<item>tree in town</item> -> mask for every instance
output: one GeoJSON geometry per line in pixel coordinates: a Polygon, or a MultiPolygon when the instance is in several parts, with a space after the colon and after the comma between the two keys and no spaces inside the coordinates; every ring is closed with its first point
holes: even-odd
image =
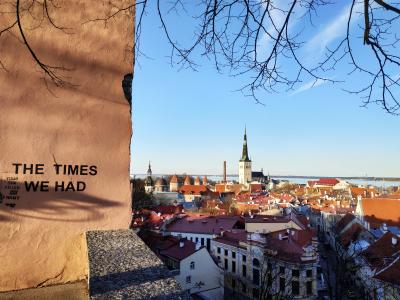
{"type": "MultiPolygon", "coordinates": [[[[102,3],[109,6],[109,13],[82,22],[103,22],[105,27],[121,14],[130,11],[136,10],[136,23],[135,42],[136,58],[145,56],[140,47],[142,28],[147,15],[151,9],[156,12],[167,42],[171,47],[171,63],[197,70],[200,56],[211,60],[219,72],[226,71],[235,76],[242,76],[247,82],[237,89],[251,96],[259,103],[263,103],[259,96],[260,91],[274,92],[296,90],[325,83],[342,83],[347,80],[353,83],[350,87],[344,87],[347,91],[361,96],[363,105],[377,102],[387,113],[400,114],[399,92],[400,88],[400,58],[397,47],[399,43],[400,4],[394,0],[352,0],[347,2],[335,26],[326,32],[321,32],[318,40],[311,40],[319,43],[323,50],[321,55],[313,53],[314,60],[308,61],[303,52],[308,45],[311,38],[306,33],[313,28],[317,15],[332,4],[343,3],[338,0],[291,0],[287,1],[273,0],[198,0],[194,6],[192,1],[175,0],[171,1],[149,0],[138,0],[126,5],[117,0],[109,0],[102,3]],[[193,29],[192,33],[179,39],[174,33],[174,22],[186,14],[190,17],[190,24],[193,29]],[[344,74],[339,73],[339,64],[350,66],[344,74]]],[[[11,0],[0,3],[0,36],[9,33],[20,39],[48,81],[58,86],[67,84],[68,80],[63,75],[66,67],[48,65],[43,57],[39,57],[29,42],[29,32],[32,28],[24,27],[23,19],[31,15],[40,23],[45,19],[62,34],[70,34],[69,29],[60,26],[52,16],[52,11],[61,9],[57,0],[11,0]]],[[[0,66],[5,72],[10,66],[6,66],[2,63],[0,53],[0,66]]]]}

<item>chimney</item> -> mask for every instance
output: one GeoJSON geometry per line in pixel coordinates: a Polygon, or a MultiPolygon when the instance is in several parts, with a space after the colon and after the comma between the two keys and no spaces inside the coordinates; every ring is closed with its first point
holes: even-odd
{"type": "Polygon", "coordinates": [[[184,246],[184,241],[180,241],[179,246],[181,248],[185,247],[184,246]]]}
{"type": "Polygon", "coordinates": [[[386,222],[385,224],[384,222],[382,225],[382,231],[386,233],[388,231],[387,226],[386,222]]]}
{"type": "Polygon", "coordinates": [[[392,245],[395,246],[397,245],[397,237],[392,237],[392,245]]]}
{"type": "Polygon", "coordinates": [[[226,176],[227,178],[226,173],[226,161],[224,161],[223,166],[223,182],[226,183],[227,181],[227,179],[226,176]]]}

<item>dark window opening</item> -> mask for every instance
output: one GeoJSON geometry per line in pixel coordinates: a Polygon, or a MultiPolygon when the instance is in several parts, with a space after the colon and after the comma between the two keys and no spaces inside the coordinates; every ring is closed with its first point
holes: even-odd
{"type": "Polygon", "coordinates": [[[299,286],[299,282],[297,281],[292,281],[292,294],[295,296],[299,295],[300,291],[299,286]]]}
{"type": "Polygon", "coordinates": [[[306,284],[306,289],[307,295],[311,295],[313,293],[312,282],[313,281],[308,281],[306,284]]]}
{"type": "Polygon", "coordinates": [[[253,269],[253,284],[258,285],[260,284],[260,271],[257,269],[253,269]]]}
{"type": "Polygon", "coordinates": [[[292,277],[299,277],[300,273],[300,271],[295,269],[293,269],[292,272],[292,277]]]}

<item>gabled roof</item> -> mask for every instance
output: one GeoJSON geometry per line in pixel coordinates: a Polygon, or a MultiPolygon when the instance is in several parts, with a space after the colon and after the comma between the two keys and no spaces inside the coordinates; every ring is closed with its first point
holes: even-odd
{"type": "Polygon", "coordinates": [[[181,239],[179,242],[172,246],[164,250],[160,251],[160,255],[164,256],[180,261],[184,259],[193,254],[200,249],[196,250],[196,244],[193,242],[189,240],[185,239],[181,239]]]}
{"type": "Polygon", "coordinates": [[[342,246],[347,249],[349,245],[353,242],[353,243],[357,241],[362,233],[367,231],[362,225],[358,223],[354,223],[346,230],[340,235],[339,240],[342,246]]]}
{"type": "Polygon", "coordinates": [[[353,214],[349,213],[348,213],[340,219],[336,224],[334,230],[336,234],[340,234],[345,227],[349,224],[356,218],[353,214]]]}
{"type": "Polygon", "coordinates": [[[386,232],[383,236],[374,243],[363,252],[363,255],[371,266],[375,268],[380,268],[386,265],[387,260],[391,258],[395,255],[399,255],[400,251],[400,239],[395,235],[390,232],[386,232]],[[397,241],[396,245],[393,245],[392,238],[397,241]]]}

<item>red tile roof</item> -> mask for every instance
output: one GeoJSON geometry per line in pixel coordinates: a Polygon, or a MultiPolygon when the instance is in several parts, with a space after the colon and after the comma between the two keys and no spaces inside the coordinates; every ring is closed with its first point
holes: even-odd
{"type": "Polygon", "coordinates": [[[237,216],[189,216],[180,218],[173,221],[167,225],[167,231],[172,232],[194,233],[207,234],[220,234],[221,231],[230,230],[240,226],[241,218],[237,216]]]}
{"type": "Polygon", "coordinates": [[[334,230],[336,234],[340,234],[343,229],[351,222],[355,219],[355,216],[353,214],[349,213],[348,213],[340,219],[336,224],[334,230]]]}
{"type": "Polygon", "coordinates": [[[160,251],[160,255],[172,258],[172,259],[180,261],[186,258],[196,252],[196,244],[193,242],[189,240],[183,239],[181,239],[178,243],[172,246],[165,250],[160,251]]]}
{"type": "Polygon", "coordinates": [[[392,257],[397,254],[398,256],[400,249],[400,239],[395,235],[390,232],[386,232],[385,234],[369,247],[363,252],[363,255],[371,266],[376,268],[380,268],[386,265],[387,259],[392,257]],[[397,240],[397,244],[395,245],[392,244],[392,238],[394,238],[397,240]]]}
{"type": "Polygon", "coordinates": [[[238,231],[224,232],[222,236],[215,238],[215,241],[225,244],[236,246],[241,242],[253,243],[263,245],[268,250],[264,253],[270,256],[270,251],[274,251],[275,253],[274,257],[281,260],[292,262],[302,262],[301,258],[304,253],[304,247],[311,245],[314,238],[316,239],[315,231],[310,229],[302,230],[291,229],[289,233],[286,229],[266,234],[260,234],[260,236],[265,238],[266,242],[265,243],[254,241],[247,241],[248,234],[244,231],[238,231]]]}
{"type": "Polygon", "coordinates": [[[152,209],[154,212],[164,214],[178,214],[182,213],[183,209],[183,205],[178,205],[176,206],[172,205],[168,205],[162,206],[160,205],[153,208],[152,209]]]}
{"type": "Polygon", "coordinates": [[[400,256],[399,256],[395,259],[385,267],[378,271],[374,277],[375,278],[382,281],[397,285],[400,285],[400,256]]]}
{"type": "Polygon", "coordinates": [[[353,242],[357,241],[361,233],[368,231],[359,223],[354,223],[346,230],[340,235],[339,240],[342,246],[347,249],[351,242],[353,242]]]}
{"type": "Polygon", "coordinates": [[[396,199],[379,197],[380,198],[363,198],[361,204],[362,202],[362,208],[365,220],[371,224],[371,227],[379,227],[383,223],[387,223],[388,225],[399,226],[400,224],[400,199],[396,199]]]}
{"type": "Polygon", "coordinates": [[[179,189],[181,193],[185,194],[200,195],[203,193],[204,193],[207,191],[207,187],[203,185],[184,185],[179,189]]]}

